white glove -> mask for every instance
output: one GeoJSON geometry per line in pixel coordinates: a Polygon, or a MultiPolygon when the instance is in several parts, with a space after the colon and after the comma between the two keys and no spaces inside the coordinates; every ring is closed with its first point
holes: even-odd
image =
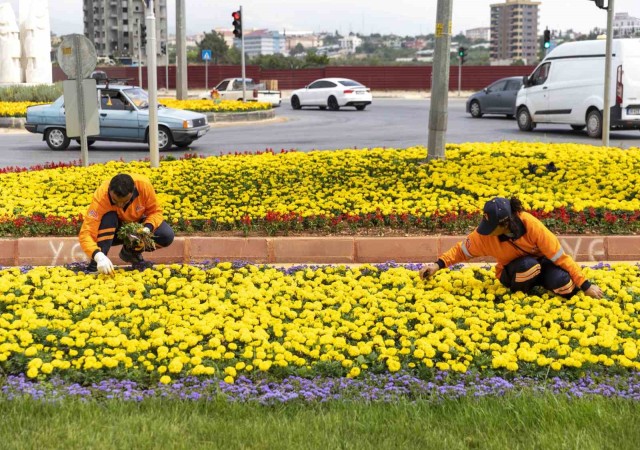
{"type": "Polygon", "coordinates": [[[107,256],[103,252],[98,252],[94,257],[94,259],[97,264],[98,273],[112,275],[114,274],[114,268],[113,264],[107,256]]]}

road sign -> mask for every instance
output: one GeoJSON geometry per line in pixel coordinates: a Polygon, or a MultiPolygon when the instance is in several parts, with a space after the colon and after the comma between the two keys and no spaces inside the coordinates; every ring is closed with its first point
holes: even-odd
{"type": "Polygon", "coordinates": [[[57,50],[57,60],[64,73],[71,79],[81,79],[88,78],[95,68],[97,60],[97,56],[95,48],[92,42],[83,35],[77,34],[71,34],[64,37],[57,50]]]}
{"type": "Polygon", "coordinates": [[[202,50],[201,55],[202,60],[207,61],[211,60],[212,56],[212,51],[210,50],[202,50]]]}

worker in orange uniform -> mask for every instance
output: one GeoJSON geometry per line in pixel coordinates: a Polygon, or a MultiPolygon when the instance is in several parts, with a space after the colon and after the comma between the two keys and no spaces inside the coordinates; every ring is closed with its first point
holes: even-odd
{"type": "MultiPolygon", "coordinates": [[[[105,274],[113,274],[114,267],[107,255],[112,245],[119,245],[123,243],[117,237],[117,232],[122,224],[134,222],[143,224],[147,233],[151,234],[157,248],[170,246],[174,239],[174,231],[164,219],[162,209],[158,203],[155,191],[148,178],[141,175],[118,174],[110,180],[103,183],[95,192],[79,234],[80,245],[91,261],[86,269],[90,272],[97,272],[105,274]]],[[[144,262],[142,255],[144,248],[128,248],[124,245],[118,256],[124,261],[133,264],[139,264],[144,262]]]]}
{"type": "Polygon", "coordinates": [[[425,264],[420,271],[420,275],[424,280],[441,269],[476,257],[489,256],[496,258],[496,276],[503,285],[514,291],[529,292],[531,288],[539,285],[565,298],[570,298],[580,290],[590,297],[601,298],[603,294],[600,288],[586,279],[581,269],[571,257],[564,252],[556,236],[539,220],[523,210],[522,204],[518,198],[509,199],[497,197],[484,204],[484,216],[476,230],[439,257],[436,262],[425,264]]]}

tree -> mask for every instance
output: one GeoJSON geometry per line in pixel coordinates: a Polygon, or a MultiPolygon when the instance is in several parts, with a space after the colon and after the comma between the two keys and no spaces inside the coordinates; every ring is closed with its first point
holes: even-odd
{"type": "Polygon", "coordinates": [[[228,56],[229,48],[221,35],[215,31],[210,32],[212,33],[205,33],[203,39],[197,43],[199,54],[198,61],[204,62],[201,58],[202,50],[211,50],[212,54],[212,61],[214,64],[225,63],[229,63],[228,56]]]}
{"type": "Polygon", "coordinates": [[[297,43],[295,47],[290,51],[290,55],[293,56],[300,54],[305,53],[305,49],[304,47],[301,43],[297,43]]]}

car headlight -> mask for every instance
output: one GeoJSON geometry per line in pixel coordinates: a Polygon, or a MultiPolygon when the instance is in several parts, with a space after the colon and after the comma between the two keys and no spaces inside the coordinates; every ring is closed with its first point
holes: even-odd
{"type": "Polygon", "coordinates": [[[192,128],[194,125],[192,120],[183,120],[183,128],[192,128]]]}

